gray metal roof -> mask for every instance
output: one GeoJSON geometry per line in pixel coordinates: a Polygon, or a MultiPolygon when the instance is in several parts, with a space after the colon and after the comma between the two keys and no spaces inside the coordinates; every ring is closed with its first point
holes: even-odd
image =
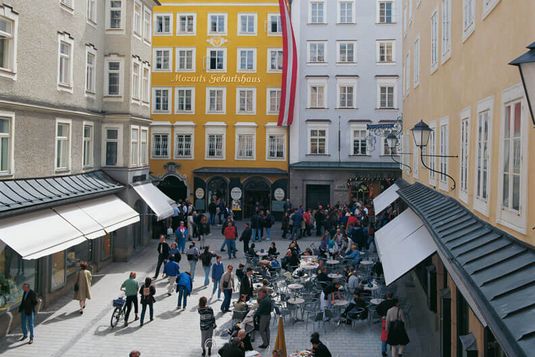
{"type": "Polygon", "coordinates": [[[508,356],[525,356],[532,355],[535,345],[535,248],[518,240],[475,216],[461,204],[455,200],[419,183],[416,183],[398,190],[400,196],[423,220],[436,241],[439,249],[450,259],[452,264],[461,272],[462,278],[487,322],[489,327],[508,356]]]}
{"type": "Polygon", "coordinates": [[[283,170],[274,168],[226,168],[206,167],[196,169],[192,171],[196,174],[245,174],[268,175],[287,175],[287,172],[283,170]]]}
{"type": "Polygon", "coordinates": [[[114,192],[124,187],[101,171],[94,171],[92,172],[74,175],[36,178],[5,180],[0,180],[0,217],[20,213],[31,210],[80,200],[114,192]]]}

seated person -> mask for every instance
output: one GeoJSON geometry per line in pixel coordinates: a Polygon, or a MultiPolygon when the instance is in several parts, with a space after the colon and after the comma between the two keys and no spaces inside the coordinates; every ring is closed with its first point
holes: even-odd
{"type": "Polygon", "coordinates": [[[311,341],[313,356],[316,357],[332,357],[332,356],[330,352],[326,346],[320,341],[319,337],[319,333],[315,332],[311,335],[310,343],[311,341]]]}
{"type": "Polygon", "coordinates": [[[330,306],[334,304],[335,300],[340,298],[339,290],[341,286],[339,282],[334,282],[336,283],[329,283],[325,286],[323,288],[320,297],[320,311],[324,311],[325,307],[330,306]]]}
{"type": "Polygon", "coordinates": [[[331,281],[331,280],[328,276],[326,267],[322,267],[320,270],[320,272],[318,273],[316,278],[318,282],[323,283],[327,283],[331,281]]]}
{"type": "Polygon", "coordinates": [[[268,266],[262,264],[260,267],[260,275],[261,275],[263,279],[267,279],[271,277],[271,274],[269,270],[268,266]]]}
{"type": "Polygon", "coordinates": [[[245,352],[235,345],[236,344],[230,343],[226,343],[222,348],[218,350],[219,355],[222,357],[245,357],[245,352]]]}
{"type": "Polygon", "coordinates": [[[232,339],[232,343],[242,351],[252,351],[253,349],[250,337],[249,336],[244,329],[240,329],[237,334],[237,336],[232,339]]]}
{"type": "Polygon", "coordinates": [[[172,242],[170,248],[169,253],[170,257],[171,255],[174,257],[170,258],[172,257],[169,258],[172,259],[179,263],[181,259],[181,255],[179,249],[177,248],[177,244],[176,242],[172,242]]]}
{"type": "Polygon", "coordinates": [[[247,252],[248,255],[253,257],[257,257],[256,256],[255,244],[253,242],[250,246],[248,251],[247,252]]]}
{"type": "Polygon", "coordinates": [[[351,313],[352,313],[354,309],[356,312],[356,309],[361,308],[365,310],[363,312],[359,314],[358,318],[362,320],[366,319],[368,316],[368,311],[366,302],[365,302],[360,293],[356,292],[353,296],[353,301],[349,304],[341,315],[343,318],[347,318],[349,313],[349,317],[351,318],[351,313]]]}
{"type": "Polygon", "coordinates": [[[272,242],[270,248],[269,247],[268,252],[269,256],[275,257],[279,255],[279,252],[277,251],[276,244],[275,242],[272,242]]]}
{"type": "Polygon", "coordinates": [[[354,271],[350,273],[347,283],[347,288],[350,293],[353,294],[358,291],[360,283],[358,276],[358,273],[355,269],[354,271]]]}
{"type": "Polygon", "coordinates": [[[303,255],[306,256],[312,256],[314,255],[312,249],[308,247],[307,247],[304,252],[303,255]]]}
{"type": "Polygon", "coordinates": [[[234,311],[237,312],[247,312],[249,308],[246,302],[247,302],[247,295],[240,295],[239,299],[234,304],[234,311]]]}
{"type": "Polygon", "coordinates": [[[281,263],[275,258],[270,261],[270,269],[273,270],[277,270],[281,268],[281,263]]]}
{"type": "Polygon", "coordinates": [[[293,250],[298,254],[296,255],[300,255],[302,251],[301,250],[296,240],[293,240],[289,245],[289,249],[293,250]]]}
{"type": "Polygon", "coordinates": [[[245,268],[244,264],[240,263],[238,266],[238,270],[237,268],[235,275],[236,273],[236,278],[240,281],[242,280],[245,275],[244,268],[245,270],[245,268]]]}
{"type": "Polygon", "coordinates": [[[357,248],[357,244],[353,244],[351,248],[351,251],[349,252],[345,255],[345,259],[351,261],[351,263],[354,265],[352,266],[357,266],[360,264],[361,258],[360,252],[357,248]]]}
{"type": "Polygon", "coordinates": [[[295,250],[289,249],[288,249],[285,257],[283,258],[282,265],[283,268],[288,271],[292,271],[296,269],[299,265],[300,264],[298,256],[295,250]]]}

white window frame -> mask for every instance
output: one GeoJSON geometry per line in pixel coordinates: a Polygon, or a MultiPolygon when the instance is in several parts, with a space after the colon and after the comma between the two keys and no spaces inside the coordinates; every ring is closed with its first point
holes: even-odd
{"type": "Polygon", "coordinates": [[[488,97],[478,102],[476,118],[475,117],[476,136],[475,140],[476,154],[474,168],[475,166],[474,179],[474,204],[473,202],[474,209],[478,211],[484,215],[488,216],[489,212],[490,190],[491,181],[490,176],[492,172],[492,150],[489,149],[492,143],[492,127],[493,117],[494,97],[488,97]],[[480,140],[479,133],[479,128],[480,114],[487,111],[488,111],[488,126],[487,149],[487,179],[485,183],[481,178],[481,183],[486,185],[487,198],[484,198],[479,195],[478,188],[478,158],[482,157],[483,153],[480,152],[479,145],[480,140]]]}
{"type": "Polygon", "coordinates": [[[66,11],[71,14],[75,13],[74,12],[74,4],[75,0],[61,0],[59,1],[60,5],[60,8],[66,11]]]}
{"type": "Polygon", "coordinates": [[[123,125],[119,124],[106,124],[106,123],[102,125],[102,148],[101,152],[102,166],[105,167],[123,167],[123,125]],[[117,142],[117,161],[115,165],[107,165],[106,160],[107,142],[117,142]],[[108,140],[107,135],[107,129],[117,130],[117,139],[112,139],[108,140]]]}
{"type": "Polygon", "coordinates": [[[148,45],[150,46],[152,38],[152,11],[146,6],[144,6],[143,9],[143,42],[148,45]]]}
{"type": "Polygon", "coordinates": [[[136,167],[140,166],[140,126],[130,125],[129,135],[129,144],[130,142],[129,149],[130,155],[129,166],[132,167],[136,167]],[[138,131],[135,137],[134,136],[134,131],[138,131]],[[136,153],[134,153],[134,147],[137,149],[136,153]]]}
{"type": "Polygon", "coordinates": [[[417,179],[419,178],[419,172],[420,160],[419,149],[413,139],[412,142],[412,169],[413,177],[417,179]]]}
{"type": "MultiPolygon", "coordinates": [[[[153,32],[154,36],[171,36],[173,33],[173,14],[171,13],[154,13],[153,26],[153,32]],[[167,18],[169,19],[169,31],[161,31],[161,32],[157,30],[158,24],[160,18],[162,19],[162,23],[165,23],[164,19],[167,18]]],[[[165,26],[162,26],[163,30],[165,26]]]]}
{"type": "MultiPolygon", "coordinates": [[[[395,0],[378,0],[376,4],[376,23],[379,24],[395,24],[396,22],[396,5],[395,0]],[[381,2],[382,3],[391,3],[391,22],[381,22],[380,13],[381,2]]],[[[386,20],[386,15],[385,18],[386,20]]]]}
{"type": "Polygon", "coordinates": [[[105,18],[106,22],[105,26],[106,32],[110,33],[114,33],[123,34],[125,33],[125,0],[106,0],[106,14],[105,18]],[[117,28],[112,28],[111,25],[111,2],[114,1],[121,1],[121,5],[120,12],[121,10],[120,24],[121,26],[117,28]]]}
{"type": "MultiPolygon", "coordinates": [[[[436,124],[434,121],[429,123],[429,126],[431,130],[428,147],[428,151],[426,147],[426,152],[430,155],[437,155],[437,135],[436,124]]],[[[433,171],[429,170],[428,178],[430,186],[437,187],[437,174],[433,171]]],[[[428,160],[428,165],[431,169],[436,170],[437,164],[437,158],[430,156],[428,160]]]]}
{"type": "Polygon", "coordinates": [[[349,78],[345,78],[343,79],[337,79],[337,109],[356,109],[357,107],[357,79],[353,78],[353,79],[349,78]],[[352,99],[352,105],[350,106],[344,105],[346,106],[342,106],[342,102],[341,98],[342,92],[342,87],[351,87],[353,88],[352,99]]]}
{"type": "Polygon", "coordinates": [[[226,160],[226,127],[227,125],[223,122],[209,122],[205,124],[205,160],[226,160]],[[218,157],[214,157],[208,156],[209,148],[209,135],[222,135],[222,149],[221,147],[222,156],[218,157]]]}
{"type": "Polygon", "coordinates": [[[431,66],[431,74],[438,69],[439,61],[439,25],[438,10],[436,9],[432,14],[430,19],[431,23],[431,34],[430,38],[431,42],[430,46],[431,54],[430,60],[431,66]]]}
{"type": "Polygon", "coordinates": [[[320,25],[327,24],[327,9],[326,2],[323,0],[309,0],[308,5],[308,24],[311,25],[320,25]],[[323,16],[322,21],[313,22],[312,9],[312,7],[313,3],[318,4],[322,4],[323,10],[323,16]]]}
{"type": "Polygon", "coordinates": [[[148,166],[149,162],[149,128],[147,127],[142,126],[140,127],[139,146],[139,165],[142,166],[148,166]],[[144,137],[144,132],[145,134],[145,140],[144,137]]]}
{"type": "Polygon", "coordinates": [[[460,123],[459,142],[460,146],[459,155],[459,197],[463,202],[468,203],[469,180],[471,171],[470,168],[471,125],[471,108],[467,106],[460,114],[460,123]]]}
{"type": "Polygon", "coordinates": [[[238,22],[237,35],[240,36],[256,36],[258,33],[258,17],[257,13],[238,13],[238,22]],[[248,17],[252,16],[254,20],[254,31],[252,32],[242,32],[242,16],[246,16],[248,17]]]}
{"type": "Polygon", "coordinates": [[[207,16],[207,34],[209,35],[213,35],[217,36],[226,35],[228,34],[228,14],[226,13],[208,13],[207,16]],[[211,31],[211,17],[213,16],[223,16],[224,20],[224,28],[222,32],[220,31],[211,31]]]}
{"type": "Polygon", "coordinates": [[[58,33],[58,56],[57,79],[57,90],[62,91],[73,93],[73,81],[74,59],[74,40],[69,34],[65,33],[58,33]],[[63,41],[70,46],[70,53],[68,57],[69,64],[68,62],[69,69],[68,78],[68,82],[60,82],[61,63],[61,59],[64,55],[61,54],[61,45],[63,41]]]}
{"type": "Polygon", "coordinates": [[[206,72],[226,72],[228,63],[227,48],[215,47],[208,47],[206,51],[206,72]],[[210,66],[211,59],[210,55],[211,51],[222,51],[223,53],[223,69],[211,69],[210,66]]]}
{"type": "Polygon", "coordinates": [[[404,76],[403,74],[404,93],[406,97],[410,94],[411,82],[411,54],[410,50],[406,52],[405,61],[403,68],[404,76]]]}
{"type": "Polygon", "coordinates": [[[171,139],[171,127],[151,126],[151,159],[157,160],[164,159],[170,159],[170,147],[172,142],[171,139]],[[156,150],[155,149],[156,142],[155,137],[156,135],[163,136],[167,136],[167,150],[166,155],[155,155],[156,150]]]}
{"type": "Polygon", "coordinates": [[[0,176],[12,176],[15,172],[14,149],[15,149],[14,144],[15,138],[14,134],[15,134],[15,112],[9,112],[0,110],[0,117],[3,119],[7,119],[9,127],[8,134],[0,133],[0,138],[7,138],[8,142],[7,169],[8,170],[0,171],[0,176]]]}
{"type": "Polygon", "coordinates": [[[501,0],[482,0],[483,4],[482,9],[482,13],[481,17],[483,21],[494,9],[501,0]]]}
{"type": "Polygon", "coordinates": [[[175,72],[195,72],[196,70],[196,48],[179,47],[175,47],[175,72]],[[192,55],[192,68],[190,69],[185,69],[179,68],[180,61],[179,60],[179,52],[181,51],[191,51],[192,55]]]}
{"type": "MultiPolygon", "coordinates": [[[[378,39],[380,40],[376,40],[376,63],[379,65],[391,65],[396,63],[396,41],[393,39],[378,39]],[[385,47],[387,44],[391,44],[391,53],[392,61],[388,62],[389,61],[381,61],[381,45],[383,45],[384,43],[385,47]]],[[[385,58],[387,57],[385,54],[385,58]]]]}
{"type": "Polygon", "coordinates": [[[92,25],[97,25],[98,19],[98,0],[86,0],[86,18],[88,23],[92,25]]]}
{"type": "Polygon", "coordinates": [[[72,120],[70,119],[56,118],[55,125],[55,134],[54,132],[55,139],[55,145],[54,152],[55,150],[54,159],[54,167],[56,173],[63,173],[70,172],[72,167],[72,154],[71,156],[72,148],[72,120]],[[57,163],[58,161],[58,141],[59,139],[57,135],[58,128],[60,124],[65,124],[69,126],[69,135],[67,139],[66,139],[68,147],[67,150],[67,167],[58,167],[57,163]]]}
{"type": "Polygon", "coordinates": [[[105,74],[104,83],[105,88],[104,95],[104,100],[111,101],[121,101],[124,93],[124,57],[119,57],[115,55],[112,55],[105,57],[104,62],[105,62],[105,66],[104,70],[105,74]],[[119,62],[120,66],[118,71],[119,75],[119,94],[109,94],[109,62],[119,62]]]}
{"type": "Polygon", "coordinates": [[[337,3],[337,23],[340,24],[355,24],[356,22],[356,11],[355,0],[338,0],[337,3]],[[351,17],[351,21],[346,21],[342,22],[341,14],[341,4],[343,3],[350,3],[351,5],[352,16],[351,17]]]}
{"type": "Polygon", "coordinates": [[[327,124],[316,124],[309,126],[307,129],[307,155],[314,156],[324,156],[329,155],[329,125],[327,124]],[[323,153],[312,153],[311,149],[312,147],[312,141],[311,143],[312,135],[312,130],[325,130],[325,152],[323,153]]]}
{"type": "Polygon", "coordinates": [[[312,80],[307,80],[307,109],[327,109],[328,86],[328,82],[327,79],[316,79],[312,80]],[[323,103],[316,103],[319,105],[312,107],[312,87],[323,87],[323,103]]]}
{"type": "Polygon", "coordinates": [[[267,18],[267,30],[268,36],[282,36],[282,21],[281,17],[279,13],[268,13],[267,18]],[[280,31],[274,32],[272,30],[271,26],[273,17],[277,17],[277,26],[280,31]],[[280,23],[280,28],[279,26],[280,23]]]}
{"type": "Polygon", "coordinates": [[[153,72],[172,72],[173,68],[173,49],[168,47],[153,47],[153,72]],[[167,51],[169,57],[168,68],[157,68],[157,52],[161,50],[162,54],[167,51]]]}
{"type": "Polygon", "coordinates": [[[476,20],[476,0],[463,0],[463,31],[462,42],[466,41],[470,35],[474,32],[476,24],[475,20],[476,20]]]}
{"type": "MultiPolygon", "coordinates": [[[[449,125],[449,117],[445,117],[440,119],[439,136],[440,136],[439,151],[439,156],[449,156],[449,134],[450,130],[449,125]],[[445,131],[445,138],[442,137],[442,132],[443,128],[445,131]]],[[[439,189],[446,191],[449,191],[448,178],[445,174],[438,174],[439,185],[439,189]]],[[[447,157],[439,157],[439,171],[447,174],[450,166],[447,157]]]]}
{"type": "Polygon", "coordinates": [[[94,167],[94,152],[95,132],[94,123],[89,121],[83,121],[82,130],[82,169],[89,169],[94,167]],[[89,162],[85,163],[86,149],[86,142],[88,142],[89,150],[89,162]],[[91,133],[89,140],[85,137],[85,127],[90,127],[91,133]]]}
{"type": "Polygon", "coordinates": [[[142,82],[141,78],[142,74],[142,65],[141,61],[137,58],[133,57],[132,60],[131,89],[131,98],[132,102],[137,104],[141,101],[142,93],[142,82]],[[138,68],[136,72],[136,68],[135,70],[136,64],[138,68]]]}
{"type": "Polygon", "coordinates": [[[197,14],[195,13],[177,13],[176,20],[176,35],[179,36],[194,36],[196,35],[197,21],[197,14]],[[193,31],[191,32],[180,32],[180,20],[181,16],[185,16],[187,17],[191,16],[193,19],[193,31]]]}
{"type": "Polygon", "coordinates": [[[442,0],[441,9],[441,26],[442,24],[441,33],[441,60],[443,64],[451,57],[452,45],[452,4],[451,0],[442,0]]]}
{"type": "Polygon", "coordinates": [[[195,134],[194,130],[195,124],[187,122],[182,122],[180,126],[175,124],[174,131],[174,136],[173,155],[174,159],[187,160],[194,160],[195,156],[194,150],[195,146],[195,134]],[[180,135],[190,135],[191,137],[190,152],[190,156],[178,155],[178,141],[176,137],[180,135]]]}
{"type": "Polygon", "coordinates": [[[144,61],[142,66],[141,73],[141,97],[142,105],[150,106],[149,105],[149,104],[151,93],[151,82],[150,80],[151,76],[151,72],[149,64],[145,62],[144,61]]]}
{"type": "Polygon", "coordinates": [[[266,91],[266,115],[278,115],[280,110],[280,105],[282,92],[281,88],[267,88],[266,91]],[[278,98],[278,106],[277,110],[271,110],[271,106],[272,92],[277,92],[278,98]]]}
{"type": "Polygon", "coordinates": [[[277,126],[277,123],[268,123],[265,125],[266,129],[266,161],[286,161],[286,150],[287,144],[286,129],[277,126]],[[282,137],[283,151],[282,149],[283,156],[279,158],[270,156],[270,136],[278,136],[282,137]]]}
{"type": "Polygon", "coordinates": [[[17,57],[18,27],[18,13],[14,12],[11,7],[7,6],[0,6],[0,18],[4,18],[12,23],[12,29],[11,33],[3,32],[2,31],[2,35],[7,38],[8,36],[11,40],[8,42],[10,43],[7,56],[8,67],[0,67],[0,77],[3,77],[15,80],[17,79],[17,57]]]}
{"type": "Polygon", "coordinates": [[[227,88],[225,87],[206,87],[206,114],[226,114],[226,106],[227,92],[227,88]],[[221,90],[223,94],[222,103],[222,111],[211,111],[210,108],[210,91],[212,91],[213,90],[221,90]]]}
{"type": "Polygon", "coordinates": [[[256,113],[257,103],[256,88],[252,87],[239,87],[237,88],[236,89],[236,114],[239,115],[255,115],[256,113]],[[252,94],[252,110],[250,111],[243,111],[240,109],[241,93],[243,92],[251,92],[252,94]]]}
{"type": "MultiPolygon", "coordinates": [[[[357,62],[357,41],[337,41],[336,43],[337,55],[336,60],[338,65],[349,64],[356,64],[357,62]],[[351,61],[342,61],[341,57],[341,45],[352,45],[353,47],[353,60],[351,61]]],[[[346,56],[347,58],[347,53],[346,56]]]]}
{"type": "MultiPolygon", "coordinates": [[[[370,148],[369,148],[367,140],[367,136],[369,135],[366,124],[352,124],[354,125],[350,125],[350,134],[349,132],[350,140],[350,150],[351,156],[356,156],[361,157],[368,156],[370,152],[370,148]],[[359,131],[360,132],[364,131],[366,136],[359,138],[359,141],[365,141],[366,151],[364,154],[355,152],[355,141],[357,138],[355,135],[355,131],[359,131]]],[[[360,144],[359,146],[362,148],[360,144]]]]}
{"type": "Polygon", "coordinates": [[[326,41],[307,41],[307,64],[312,65],[324,65],[328,64],[327,51],[327,46],[328,42],[326,41]],[[316,46],[316,50],[315,57],[319,57],[319,52],[320,46],[323,46],[323,61],[312,61],[312,48],[314,44],[316,46]]]}
{"type": "Polygon", "coordinates": [[[421,43],[419,35],[414,42],[413,53],[413,84],[414,88],[418,87],[420,83],[420,71],[421,49],[421,43]]]}
{"type": "Polygon", "coordinates": [[[141,39],[143,35],[143,5],[141,1],[139,0],[134,0],[133,5],[132,31],[133,35],[138,39],[141,39]]]}
{"type": "Polygon", "coordinates": [[[97,51],[94,47],[90,45],[86,45],[85,58],[85,86],[84,84],[85,92],[84,90],[86,96],[90,96],[92,97],[96,95],[97,89],[97,70],[98,66],[97,62],[98,58],[97,55],[97,51]],[[94,56],[94,62],[92,68],[91,77],[89,74],[89,65],[88,58],[90,54],[94,56]],[[92,88],[89,88],[89,86],[92,82],[92,88]]]}
{"type": "MultiPolygon", "coordinates": [[[[282,71],[283,62],[282,64],[283,57],[283,49],[281,48],[268,48],[267,53],[267,72],[270,73],[281,73],[282,71]],[[280,65],[281,69],[271,69],[271,56],[272,52],[282,53],[282,56],[280,56],[281,61],[280,65]]],[[[279,58],[279,56],[278,55],[277,58],[277,62],[279,58]]]]}
{"type": "Polygon", "coordinates": [[[236,58],[237,66],[237,72],[242,73],[255,73],[257,70],[257,49],[255,48],[238,48],[237,51],[237,60],[236,58]],[[243,51],[250,51],[253,53],[253,57],[252,61],[253,68],[251,69],[245,69],[241,68],[241,55],[243,51]]]}
{"type": "Polygon", "coordinates": [[[377,84],[377,97],[376,110],[394,110],[398,109],[398,100],[397,96],[398,92],[398,79],[393,77],[391,78],[379,78],[376,80],[377,84]],[[381,107],[381,87],[393,87],[393,107],[381,107]]]}
{"type": "Polygon", "coordinates": [[[172,96],[173,92],[171,87],[153,87],[152,90],[152,112],[155,114],[170,114],[172,111],[173,102],[173,98],[172,96]],[[155,100],[157,90],[161,90],[162,91],[167,90],[168,94],[168,108],[167,110],[161,109],[156,109],[156,98],[155,100]]]}
{"type": "Polygon", "coordinates": [[[235,160],[240,161],[247,161],[256,160],[256,133],[257,123],[251,123],[245,122],[241,123],[239,122],[235,124],[235,160]],[[252,156],[240,156],[239,153],[240,149],[239,144],[240,146],[240,141],[239,137],[243,135],[246,136],[252,136],[252,156]]]}
{"type": "Polygon", "coordinates": [[[186,87],[180,86],[182,87],[175,87],[175,114],[195,114],[195,87],[186,87]],[[191,110],[179,110],[179,93],[177,93],[181,90],[187,90],[191,91],[191,110]]]}

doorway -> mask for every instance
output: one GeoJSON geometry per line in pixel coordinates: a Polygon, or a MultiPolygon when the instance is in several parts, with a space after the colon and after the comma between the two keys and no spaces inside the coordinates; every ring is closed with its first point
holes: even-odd
{"type": "Polygon", "coordinates": [[[451,293],[449,288],[445,288],[441,290],[441,298],[440,325],[441,349],[441,357],[451,357],[451,297],[451,293]]]}
{"type": "Polygon", "coordinates": [[[228,184],[226,179],[222,177],[214,177],[207,183],[208,194],[207,192],[208,205],[214,198],[217,202],[217,199],[221,199],[226,206],[228,199],[227,201],[228,194],[228,184]]]}
{"type": "Polygon", "coordinates": [[[187,188],[186,184],[182,180],[175,176],[167,176],[162,180],[158,186],[159,189],[165,194],[176,202],[183,201],[187,198],[187,188]]]}
{"type": "Polygon", "coordinates": [[[320,204],[324,207],[330,204],[330,185],[306,184],[306,208],[312,208],[310,209],[317,208],[320,204]]]}
{"type": "Polygon", "coordinates": [[[244,205],[243,210],[244,214],[244,218],[248,218],[252,216],[255,212],[257,208],[261,210],[271,209],[270,201],[271,199],[270,184],[264,179],[259,177],[255,177],[247,180],[244,184],[244,205]]]}

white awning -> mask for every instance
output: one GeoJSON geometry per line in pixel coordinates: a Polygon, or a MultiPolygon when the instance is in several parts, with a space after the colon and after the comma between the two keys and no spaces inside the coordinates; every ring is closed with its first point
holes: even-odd
{"type": "Polygon", "coordinates": [[[383,267],[386,285],[390,284],[411,270],[421,262],[436,252],[437,248],[435,243],[432,237],[420,218],[416,214],[412,209],[408,208],[405,211],[379,230],[375,232],[375,241],[379,257],[383,267]]]}
{"type": "Polygon", "coordinates": [[[55,207],[54,206],[53,210],[67,221],[83,234],[87,239],[95,239],[104,236],[106,233],[101,225],[90,216],[86,212],[79,208],[77,204],[71,204],[67,205],[55,207]]]}
{"type": "Polygon", "coordinates": [[[141,185],[133,186],[134,189],[138,194],[146,203],[152,210],[156,215],[158,221],[169,217],[173,216],[174,212],[173,208],[170,204],[175,202],[172,200],[151,183],[141,185]]]}
{"type": "Polygon", "coordinates": [[[373,199],[375,215],[377,215],[395,201],[399,196],[397,192],[400,189],[398,185],[394,183],[387,189],[373,199]]]}
{"type": "Polygon", "coordinates": [[[139,222],[140,218],[138,213],[124,202],[114,195],[112,195],[81,202],[76,205],[100,225],[108,233],[109,233],[134,223],[139,222]]]}
{"type": "Polygon", "coordinates": [[[66,249],[86,241],[82,233],[75,228],[63,218],[50,209],[45,209],[13,217],[5,218],[0,221],[0,239],[19,254],[25,259],[37,259],[66,249]]]}

